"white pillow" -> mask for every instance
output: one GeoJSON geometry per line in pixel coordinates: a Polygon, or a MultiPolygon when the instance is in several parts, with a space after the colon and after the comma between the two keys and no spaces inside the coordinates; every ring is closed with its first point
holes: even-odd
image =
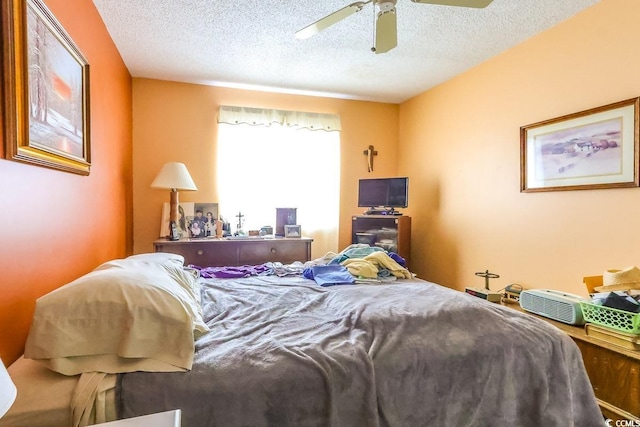
{"type": "Polygon", "coordinates": [[[170,253],[158,252],[152,252],[150,253],[144,253],[130,256],[125,259],[130,259],[158,263],[162,264],[171,263],[175,264],[178,266],[184,266],[184,258],[182,255],[170,253]]]}
{"type": "Polygon", "coordinates": [[[139,371],[165,372],[191,370],[194,351],[194,333],[202,333],[209,330],[202,318],[202,311],[194,288],[195,276],[183,270],[173,257],[156,262],[149,257],[134,256],[130,258],[110,261],[74,281],[37,299],[33,321],[25,347],[25,357],[38,360],[54,371],[67,375],[73,375],[90,371],[113,373],[139,371]]]}
{"type": "Polygon", "coordinates": [[[139,266],[154,265],[159,265],[177,282],[188,290],[194,291],[199,273],[198,271],[190,268],[184,267],[184,257],[181,255],[165,253],[144,253],[130,256],[125,259],[119,259],[108,261],[99,266],[93,271],[111,268],[138,268],[139,266]]]}
{"type": "Polygon", "coordinates": [[[186,307],[190,312],[193,317],[195,324],[195,331],[196,335],[209,330],[202,318],[203,314],[201,305],[200,290],[198,283],[199,271],[191,268],[187,268],[183,266],[184,258],[180,255],[164,253],[147,253],[131,256],[125,259],[118,259],[106,262],[94,270],[102,270],[112,268],[135,269],[145,268],[148,265],[152,265],[159,266],[188,293],[190,300],[190,304],[186,307]]]}

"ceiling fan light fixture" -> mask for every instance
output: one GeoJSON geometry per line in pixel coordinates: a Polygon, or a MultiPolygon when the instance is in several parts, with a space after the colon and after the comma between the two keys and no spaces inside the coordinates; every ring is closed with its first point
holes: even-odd
{"type": "Polygon", "coordinates": [[[372,1],[371,0],[364,2],[360,1],[351,4],[334,12],[331,14],[296,32],[294,36],[298,39],[306,39],[333,25],[342,20],[362,10],[364,6],[372,1]]]}
{"type": "MultiPolygon", "coordinates": [[[[376,53],[385,53],[397,46],[397,27],[396,6],[397,0],[367,0],[353,3],[334,12],[295,33],[296,38],[301,39],[306,39],[331,26],[353,14],[361,11],[366,4],[373,3],[374,16],[376,16],[375,29],[375,46],[370,49],[376,53]],[[376,6],[378,10],[377,16],[375,13],[376,6]]],[[[483,8],[489,5],[493,0],[410,0],[415,3],[474,8],[483,8]]]]}
{"type": "Polygon", "coordinates": [[[393,11],[395,11],[395,6],[397,2],[397,0],[383,0],[381,1],[376,1],[375,3],[378,7],[381,13],[385,13],[393,11]]]}
{"type": "Polygon", "coordinates": [[[490,4],[494,0],[410,0],[415,3],[428,4],[450,6],[462,7],[475,8],[484,8],[490,4]]]}
{"type": "Polygon", "coordinates": [[[397,20],[396,11],[395,7],[385,11],[381,10],[378,12],[375,30],[375,48],[372,50],[377,54],[386,53],[397,46],[397,20]]]}

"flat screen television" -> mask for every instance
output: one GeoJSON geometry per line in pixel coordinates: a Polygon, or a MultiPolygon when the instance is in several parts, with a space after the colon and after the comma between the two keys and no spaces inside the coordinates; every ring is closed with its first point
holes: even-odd
{"type": "Polygon", "coordinates": [[[363,207],[374,208],[378,207],[389,208],[406,208],[408,205],[408,177],[396,177],[394,178],[385,178],[363,179],[359,179],[358,202],[358,207],[363,207]]]}

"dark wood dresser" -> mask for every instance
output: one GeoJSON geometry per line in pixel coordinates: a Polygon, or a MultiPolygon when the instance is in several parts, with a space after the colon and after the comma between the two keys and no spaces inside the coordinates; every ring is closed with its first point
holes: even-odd
{"type": "Polygon", "coordinates": [[[248,237],[241,239],[184,239],[176,241],[161,239],[154,241],[154,248],[156,252],[165,252],[179,254],[185,257],[185,265],[196,265],[201,267],[222,266],[256,265],[268,262],[280,262],[284,264],[288,264],[298,261],[304,262],[311,260],[311,245],[313,238],[254,238],[248,237]]]}

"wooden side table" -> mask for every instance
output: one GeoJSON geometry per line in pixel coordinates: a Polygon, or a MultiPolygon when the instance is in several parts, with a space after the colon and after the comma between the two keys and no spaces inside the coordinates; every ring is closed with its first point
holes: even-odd
{"type": "Polygon", "coordinates": [[[523,310],[518,304],[511,304],[505,303],[503,305],[539,318],[555,326],[571,337],[577,345],[582,353],[584,364],[603,415],[613,420],[627,420],[640,421],[640,351],[630,350],[591,336],[587,335],[584,327],[566,324],[523,310]]]}
{"type": "Polygon", "coordinates": [[[411,244],[411,217],[402,215],[397,216],[393,215],[358,215],[352,217],[352,243],[364,243],[374,246],[380,247],[390,252],[394,252],[405,259],[407,266],[410,266],[411,244]]]}

